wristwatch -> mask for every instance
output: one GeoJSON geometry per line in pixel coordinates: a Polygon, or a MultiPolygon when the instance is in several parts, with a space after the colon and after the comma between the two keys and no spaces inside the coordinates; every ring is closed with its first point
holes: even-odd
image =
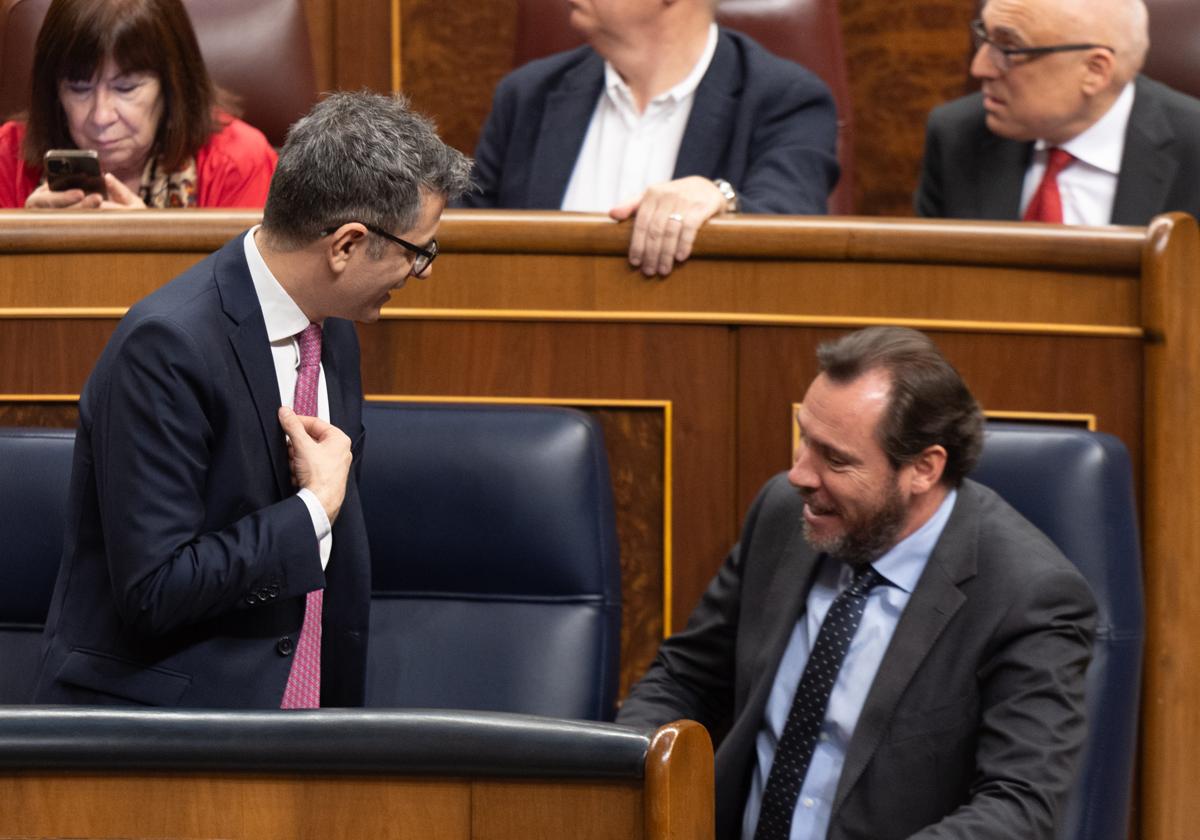
{"type": "Polygon", "coordinates": [[[739,201],[737,193],[730,182],[721,178],[717,178],[712,181],[725,200],[725,213],[737,213],[739,210],[739,201]]]}

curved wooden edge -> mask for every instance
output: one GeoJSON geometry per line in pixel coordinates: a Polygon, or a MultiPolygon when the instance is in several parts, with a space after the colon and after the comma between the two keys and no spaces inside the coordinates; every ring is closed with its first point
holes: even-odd
{"type": "Polygon", "coordinates": [[[1194,712],[1200,705],[1200,646],[1194,637],[1200,612],[1200,577],[1195,572],[1200,553],[1200,434],[1200,330],[1195,323],[1200,309],[1200,236],[1195,219],[1182,213],[1156,218],[1149,227],[1143,267],[1142,320],[1147,336],[1144,352],[1143,542],[1147,624],[1142,713],[1140,837],[1156,840],[1188,836],[1200,820],[1200,801],[1194,796],[1195,756],[1200,746],[1200,718],[1194,712]]]}
{"type": "Polygon", "coordinates": [[[705,728],[694,721],[684,720],[664,725],[654,734],[646,760],[645,840],[714,840],[715,825],[713,744],[705,728]]]}
{"type": "MultiPolygon", "coordinates": [[[[1098,264],[1123,275],[1139,270],[1147,229],[1126,227],[1086,227],[1007,222],[852,217],[746,216],[711,220],[700,232],[694,250],[695,257],[714,259],[737,257],[784,259],[1065,268],[1093,272],[1098,264]]],[[[235,234],[261,221],[260,210],[139,211],[134,225],[126,213],[0,211],[0,252],[21,253],[77,251],[214,251],[235,234]]],[[[628,248],[631,223],[617,223],[603,215],[554,211],[448,210],[438,233],[443,253],[530,253],[623,256],[628,248]]]]}

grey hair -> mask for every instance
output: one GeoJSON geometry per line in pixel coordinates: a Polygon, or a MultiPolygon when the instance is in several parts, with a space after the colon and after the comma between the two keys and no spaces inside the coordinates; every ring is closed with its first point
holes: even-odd
{"type": "Polygon", "coordinates": [[[276,248],[297,249],[319,238],[323,231],[349,221],[358,221],[390,231],[404,231],[417,222],[425,191],[451,201],[468,187],[472,161],[439,139],[432,121],[411,110],[406,97],[381,95],[364,91],[331,93],[289,129],[270,188],[263,215],[263,230],[276,248]]]}

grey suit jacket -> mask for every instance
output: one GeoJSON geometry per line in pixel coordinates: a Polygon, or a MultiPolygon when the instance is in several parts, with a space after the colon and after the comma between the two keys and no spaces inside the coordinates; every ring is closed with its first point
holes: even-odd
{"type": "MultiPolygon", "coordinates": [[[[1072,779],[1085,732],[1083,690],[1094,630],[1095,603],[1083,578],[1046,538],[988,488],[967,481],[900,621],[867,698],[850,743],[832,811],[828,838],[1050,838],[1072,779]]],[[[777,668],[794,624],[802,614],[818,557],[802,538],[802,501],[782,473],[767,484],[750,510],[741,537],[683,630],[664,643],[648,674],[633,689],[617,717],[621,723],[654,727],[684,717],[706,724],[719,744],[716,756],[716,814],[718,838],[739,838],[744,804],[755,759],[754,743],[777,668]]]]}
{"type": "MultiPolygon", "coordinates": [[[[977,93],[937,107],[928,119],[924,157],[915,203],[918,214],[925,217],[1007,220],[1019,220],[1019,205],[1024,178],[1034,143],[1010,140],[995,135],[986,127],[981,95],[977,93]]],[[[1128,125],[1111,220],[1112,224],[1145,225],[1157,214],[1176,210],[1200,216],[1200,102],[1141,75],[1135,81],[1135,98],[1128,125]]]]}

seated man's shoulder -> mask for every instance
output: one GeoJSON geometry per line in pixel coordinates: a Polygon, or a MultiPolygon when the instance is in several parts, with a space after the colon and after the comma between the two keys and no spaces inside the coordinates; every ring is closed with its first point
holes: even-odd
{"type": "Polygon", "coordinates": [[[570,50],[535,59],[509,72],[498,85],[497,92],[535,92],[558,83],[563,77],[570,77],[573,72],[590,64],[598,72],[603,73],[603,61],[598,54],[588,46],[584,45],[570,50]]]}
{"type": "Polygon", "coordinates": [[[1145,76],[1139,76],[1136,82],[1136,90],[1138,95],[1151,96],[1158,104],[1169,112],[1175,117],[1193,123],[1200,123],[1200,99],[1175,89],[1163,83],[1145,76]]]}
{"type": "Polygon", "coordinates": [[[744,76],[757,82],[779,87],[789,87],[796,84],[803,84],[827,90],[828,86],[822,78],[812,70],[793,60],[781,56],[771,51],[750,36],[737,30],[722,27],[720,31],[723,39],[734,47],[744,76]]]}
{"type": "Polygon", "coordinates": [[[945,127],[952,130],[960,130],[967,127],[986,128],[985,113],[983,106],[982,93],[977,92],[937,105],[930,113],[928,119],[930,127],[945,127]]]}
{"type": "Polygon", "coordinates": [[[1084,585],[1083,576],[1050,538],[994,491],[986,486],[967,479],[960,488],[960,496],[974,512],[978,537],[979,573],[982,577],[1006,581],[1017,586],[1038,586],[1048,573],[1058,579],[1065,577],[1084,585]]]}

